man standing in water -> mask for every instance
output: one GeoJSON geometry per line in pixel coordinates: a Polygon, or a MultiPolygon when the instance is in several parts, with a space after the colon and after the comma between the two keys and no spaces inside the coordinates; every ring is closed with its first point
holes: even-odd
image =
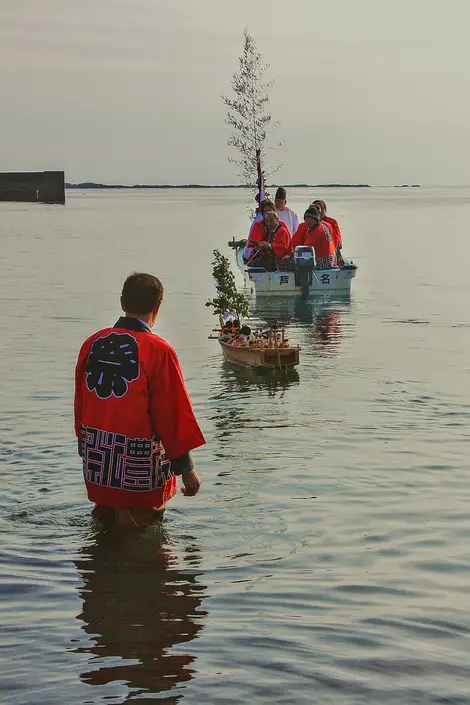
{"type": "Polygon", "coordinates": [[[187,496],[194,496],[199,491],[200,480],[193,467],[190,451],[204,444],[204,439],[194,415],[176,354],[170,345],[152,332],[163,298],[163,287],[159,279],[149,274],[135,273],[127,278],[122,289],[121,306],[125,314],[114,326],[97,332],[85,341],[80,351],[75,374],[75,427],[88,497],[96,506],[91,514],[108,525],[147,526],[162,518],[166,503],[177,493],[176,476],[181,476],[183,485],[182,492],[187,496]]]}
{"type": "Polygon", "coordinates": [[[287,200],[287,196],[285,188],[279,187],[276,192],[275,197],[275,203],[276,213],[280,221],[285,224],[291,237],[295,234],[299,226],[298,218],[295,212],[286,206],[287,200]]]}

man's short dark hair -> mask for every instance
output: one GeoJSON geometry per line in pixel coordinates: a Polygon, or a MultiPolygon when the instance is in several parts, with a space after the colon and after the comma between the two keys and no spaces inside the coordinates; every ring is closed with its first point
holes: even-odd
{"type": "Polygon", "coordinates": [[[162,302],[163,296],[163,286],[160,280],[156,277],[152,275],[144,273],[134,273],[127,277],[122,290],[122,306],[125,312],[135,314],[146,314],[152,312],[162,302]]]}

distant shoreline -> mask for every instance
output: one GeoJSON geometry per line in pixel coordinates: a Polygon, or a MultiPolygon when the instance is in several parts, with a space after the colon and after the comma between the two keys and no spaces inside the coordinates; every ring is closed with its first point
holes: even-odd
{"type": "MultiPolygon", "coordinates": [[[[177,185],[165,184],[157,185],[137,184],[133,185],[113,184],[105,184],[90,182],[85,182],[76,184],[68,183],[65,184],[66,189],[235,189],[248,189],[251,187],[244,185],[207,185],[193,184],[177,185]]],[[[286,184],[284,188],[371,188],[370,184],[340,184],[333,183],[331,184],[286,184]]],[[[265,188],[276,188],[278,185],[272,185],[265,188]]]]}

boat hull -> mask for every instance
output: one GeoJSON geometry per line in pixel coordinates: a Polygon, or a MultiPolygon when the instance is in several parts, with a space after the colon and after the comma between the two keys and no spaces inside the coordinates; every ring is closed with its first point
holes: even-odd
{"type": "MultiPolygon", "coordinates": [[[[301,286],[296,284],[294,272],[283,272],[279,271],[269,272],[249,268],[244,270],[245,286],[258,295],[284,295],[288,294],[301,295],[301,286]]],[[[339,269],[313,270],[309,290],[309,295],[320,295],[331,292],[345,294],[350,293],[352,280],[356,277],[356,268],[348,266],[339,269]]]]}
{"type": "Polygon", "coordinates": [[[279,348],[264,348],[236,347],[219,340],[223,354],[226,360],[241,367],[250,368],[258,368],[283,369],[292,368],[299,363],[299,347],[279,348]]]}
{"type": "MultiPolygon", "coordinates": [[[[244,277],[245,285],[251,292],[257,295],[302,295],[300,284],[296,283],[296,274],[292,271],[282,271],[268,272],[262,268],[250,267],[243,263],[244,241],[230,245],[235,249],[236,262],[244,277]]],[[[347,262],[344,267],[324,270],[313,270],[309,287],[308,295],[315,296],[333,293],[344,295],[350,293],[352,280],[356,277],[357,267],[354,263],[347,262]]]]}

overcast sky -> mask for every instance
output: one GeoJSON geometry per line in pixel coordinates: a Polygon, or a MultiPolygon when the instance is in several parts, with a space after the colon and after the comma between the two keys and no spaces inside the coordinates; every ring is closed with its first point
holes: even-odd
{"type": "Polygon", "coordinates": [[[110,183],[238,183],[235,170],[227,161],[225,110],[220,95],[229,92],[231,76],[237,66],[245,25],[253,35],[275,81],[271,94],[271,114],[282,123],[278,132],[285,142],[277,157],[285,164],[275,179],[282,183],[364,182],[374,184],[417,183],[435,185],[470,184],[470,40],[470,0],[270,0],[0,0],[0,83],[1,95],[0,170],[65,169],[68,181],[94,180],[110,183]]]}

